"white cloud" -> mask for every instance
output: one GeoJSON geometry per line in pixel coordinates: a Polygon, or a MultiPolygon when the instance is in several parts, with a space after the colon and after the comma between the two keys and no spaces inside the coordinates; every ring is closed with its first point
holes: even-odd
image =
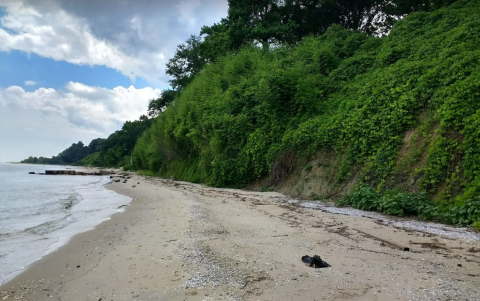
{"type": "Polygon", "coordinates": [[[13,106],[28,110],[38,111],[48,114],[57,116],[64,118],[71,124],[89,131],[94,131],[100,136],[107,136],[116,130],[118,130],[125,121],[138,119],[140,115],[145,114],[150,99],[158,97],[161,91],[157,89],[148,88],[138,89],[132,86],[127,88],[121,87],[110,89],[88,86],[81,83],[70,82],[66,85],[64,90],[58,90],[43,87],[31,92],[26,91],[22,88],[17,86],[11,86],[5,89],[0,88],[0,105],[7,106],[13,106]]]}
{"type": "Polygon", "coordinates": [[[159,74],[165,63],[164,55],[160,52],[147,53],[140,60],[138,57],[126,55],[119,47],[107,41],[96,38],[92,33],[87,22],[68,13],[58,8],[50,11],[41,13],[34,8],[15,1],[7,2],[2,1],[0,5],[5,8],[6,14],[1,20],[0,37],[0,51],[18,50],[29,53],[33,53],[48,58],[80,65],[102,65],[118,71],[134,80],[136,76],[141,76],[152,82],[161,82],[159,74]]]}
{"type": "Polygon", "coordinates": [[[189,2],[187,1],[181,1],[177,6],[179,13],[178,21],[183,25],[187,27],[190,31],[193,31],[198,27],[197,22],[198,20],[195,12],[198,8],[201,5],[199,0],[194,0],[189,2]]]}
{"type": "Polygon", "coordinates": [[[165,63],[173,56],[176,46],[185,41],[191,34],[199,34],[201,26],[214,24],[227,14],[227,0],[184,0],[180,2],[172,1],[120,1],[108,0],[96,1],[84,0],[80,1],[50,0],[35,1],[31,0],[0,0],[0,6],[5,13],[0,22],[0,51],[18,50],[24,52],[36,54],[40,56],[79,65],[102,65],[116,70],[134,80],[138,75],[153,83],[166,85],[169,78],[165,73],[165,63]]]}
{"type": "Polygon", "coordinates": [[[34,81],[28,80],[23,83],[27,86],[32,86],[36,85],[36,82],[34,81]]]}
{"type": "Polygon", "coordinates": [[[0,105],[0,146],[0,161],[6,162],[19,161],[31,156],[39,156],[50,157],[56,155],[75,142],[82,141],[87,144],[93,139],[101,137],[106,138],[109,134],[98,133],[98,131],[90,130],[73,125],[63,116],[56,114],[47,114],[38,110],[24,109],[18,106],[8,105],[4,107],[0,105]]]}
{"type": "MultiPolygon", "coordinates": [[[[0,0],[0,51],[6,52],[15,50],[40,56],[79,65],[104,66],[114,69],[133,79],[140,75],[155,86],[166,87],[169,78],[165,73],[165,64],[173,55],[177,45],[183,42],[192,34],[199,34],[202,25],[211,25],[227,15],[228,0],[100,0],[0,0]]],[[[107,136],[120,128],[124,121],[137,119],[142,114],[146,113],[149,99],[156,97],[161,92],[157,89],[147,88],[141,89],[118,87],[111,89],[89,86],[76,82],[70,82],[61,89],[48,88],[27,79],[38,79],[38,73],[51,71],[46,68],[41,70],[34,70],[36,75],[26,73],[22,79],[25,89],[36,91],[25,91],[23,87],[13,86],[0,90],[0,160],[18,160],[30,155],[54,156],[73,142],[81,140],[85,143],[94,138],[107,136]],[[32,154],[32,149],[40,151],[32,154]]],[[[69,74],[65,74],[65,81],[72,80],[69,74]]],[[[56,87],[55,82],[47,83],[56,87]]]]}

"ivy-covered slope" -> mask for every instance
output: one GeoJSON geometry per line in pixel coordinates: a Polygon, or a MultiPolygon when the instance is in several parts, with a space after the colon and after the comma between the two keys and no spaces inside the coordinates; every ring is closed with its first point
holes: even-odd
{"type": "MultiPolygon", "coordinates": [[[[251,47],[226,57],[202,71],[182,93],[138,140],[134,152],[134,162],[138,167],[163,176],[227,187],[244,187],[253,181],[263,178],[263,183],[279,187],[299,169],[312,169],[313,158],[328,157],[328,162],[336,167],[329,169],[329,187],[348,187],[335,196],[340,197],[351,192],[342,202],[367,209],[378,210],[393,214],[419,214],[427,218],[439,219],[460,224],[472,224],[480,218],[480,2],[473,1],[459,1],[448,7],[431,13],[415,13],[396,23],[389,36],[381,39],[333,26],[323,36],[305,39],[295,48],[280,47],[266,51],[251,47]],[[385,210],[390,205],[404,207],[398,200],[418,197],[417,207],[405,211],[385,210]],[[436,201],[424,205],[428,196],[436,201]],[[369,204],[362,207],[358,200],[369,204]]],[[[314,194],[319,198],[328,196],[325,189],[314,194]]]]}

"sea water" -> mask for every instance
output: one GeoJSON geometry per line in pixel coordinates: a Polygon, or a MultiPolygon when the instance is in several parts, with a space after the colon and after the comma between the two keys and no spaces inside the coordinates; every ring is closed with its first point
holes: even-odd
{"type": "Polygon", "coordinates": [[[131,199],[107,189],[103,186],[111,181],[108,176],[37,175],[28,172],[43,173],[49,169],[60,170],[68,167],[21,164],[12,164],[0,163],[0,284],[9,280],[18,274],[30,264],[63,245],[74,235],[91,229],[114,214],[123,211],[123,207],[129,203],[131,199]]]}

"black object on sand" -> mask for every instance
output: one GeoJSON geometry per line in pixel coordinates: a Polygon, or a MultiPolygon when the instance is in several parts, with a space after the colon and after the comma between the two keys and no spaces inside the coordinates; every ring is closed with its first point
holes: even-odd
{"type": "Polygon", "coordinates": [[[310,267],[318,268],[322,268],[331,267],[329,264],[322,260],[320,256],[316,255],[313,256],[313,257],[306,255],[304,256],[302,256],[302,261],[305,263],[309,264],[310,267]]]}

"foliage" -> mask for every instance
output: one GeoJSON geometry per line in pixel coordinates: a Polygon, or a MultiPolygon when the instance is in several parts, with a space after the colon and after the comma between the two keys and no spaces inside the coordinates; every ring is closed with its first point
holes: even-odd
{"type": "Polygon", "coordinates": [[[281,5],[281,1],[273,0],[255,0],[251,1],[233,0],[229,0],[228,20],[229,32],[229,37],[232,48],[239,49],[244,45],[261,44],[265,49],[272,43],[276,43],[290,39],[289,34],[294,29],[295,25],[292,20],[285,20],[284,16],[284,12],[281,5]]]}
{"type": "Polygon", "coordinates": [[[169,82],[174,90],[180,90],[188,84],[201,70],[205,63],[200,47],[202,40],[200,36],[192,35],[186,42],[179,45],[177,47],[174,57],[170,59],[166,66],[166,73],[174,78],[169,82]]]}
{"type": "Polygon", "coordinates": [[[218,23],[213,24],[215,25],[209,26],[203,26],[201,29],[200,34],[203,38],[200,48],[202,52],[203,57],[205,60],[206,64],[214,63],[218,58],[226,55],[231,49],[229,38],[228,29],[227,19],[223,19],[218,23]]]}
{"type": "Polygon", "coordinates": [[[379,193],[367,185],[360,185],[358,188],[340,200],[337,204],[341,206],[351,206],[358,209],[372,211],[378,211],[386,214],[399,216],[412,215],[417,216],[423,219],[445,222],[455,224],[460,226],[471,225],[480,230],[480,197],[478,194],[473,198],[469,198],[459,203],[432,202],[425,193],[415,194],[410,194],[396,190],[387,191],[383,193],[379,193]]]}
{"type": "MultiPolygon", "coordinates": [[[[357,30],[372,36],[383,36],[388,34],[396,21],[413,12],[430,11],[439,8],[452,2],[452,0],[359,0],[355,1],[347,0],[229,0],[228,16],[212,26],[203,26],[199,36],[193,35],[183,43],[178,45],[174,56],[167,64],[166,73],[174,78],[169,82],[173,90],[182,91],[204,68],[230,53],[235,53],[246,46],[260,46],[265,50],[283,45],[297,45],[299,41],[309,36],[317,36],[323,34],[333,25],[339,25],[346,29],[357,30]]],[[[400,47],[393,50],[385,59],[394,60],[404,51],[400,47]]],[[[347,52],[357,48],[355,44],[361,42],[354,39],[349,41],[345,48],[347,52]]],[[[339,58],[345,58],[340,53],[339,58]]]]}
{"type": "Polygon", "coordinates": [[[152,123],[153,119],[150,119],[143,115],[138,120],[125,122],[121,129],[112,134],[105,140],[100,148],[94,153],[87,156],[78,162],[76,165],[85,166],[108,167],[123,167],[127,166],[129,170],[136,170],[137,168],[133,161],[131,162],[133,155],[133,150],[138,138],[152,123]]]}
{"type": "Polygon", "coordinates": [[[168,90],[163,90],[161,94],[158,98],[150,100],[148,106],[148,116],[152,118],[156,117],[163,112],[170,103],[174,101],[175,97],[177,96],[177,92],[176,91],[167,89],[168,90]]]}
{"type": "Polygon", "coordinates": [[[311,199],[313,200],[325,202],[326,200],[325,198],[315,193],[312,193],[310,196],[311,199]]]}
{"type": "Polygon", "coordinates": [[[260,44],[266,49],[270,44],[295,43],[308,35],[319,35],[325,33],[333,24],[338,24],[347,29],[359,30],[370,35],[386,35],[397,20],[413,12],[434,10],[452,2],[448,0],[359,0],[355,1],[343,0],[287,0],[283,1],[275,0],[229,0],[229,7],[228,16],[224,21],[228,29],[230,48],[239,49],[245,45],[260,44]]]}
{"type": "Polygon", "coordinates": [[[106,139],[98,138],[93,140],[92,140],[88,146],[85,146],[80,140],[78,143],[74,143],[69,147],[57,155],[51,158],[39,157],[40,158],[30,156],[28,159],[21,161],[21,163],[42,164],[61,164],[65,165],[68,164],[72,164],[80,160],[97,151],[99,151],[106,139]]]}
{"type": "Polygon", "coordinates": [[[260,192],[273,192],[274,190],[273,188],[269,187],[260,187],[260,192]]]}
{"type": "MultiPolygon", "coordinates": [[[[309,157],[321,148],[333,150],[344,158],[338,174],[331,176],[341,181],[349,176],[352,165],[362,166],[363,179],[382,192],[382,185],[394,168],[405,131],[418,126],[418,115],[423,111],[431,111],[438,124],[428,146],[425,160],[415,175],[418,190],[438,195],[447,185],[440,185],[451,178],[461,186],[461,191],[442,201],[455,207],[475,208],[474,201],[478,195],[480,161],[479,138],[480,52],[480,7],[476,1],[459,1],[448,7],[429,13],[415,13],[397,22],[387,37],[375,38],[359,32],[332,25],[322,36],[305,38],[296,46],[279,46],[267,49],[245,46],[238,52],[228,54],[205,66],[182,91],[178,96],[141,136],[134,150],[134,164],[138,167],[166,177],[174,176],[179,179],[199,181],[217,186],[241,187],[274,171],[288,154],[309,157]]],[[[424,204],[425,195],[419,198],[397,192],[388,192],[374,208],[392,214],[416,214],[424,204]],[[416,204],[411,208],[400,199],[404,197],[416,204]]],[[[215,32],[225,39],[225,31],[215,32]]],[[[222,25],[224,30],[229,27],[228,22],[222,25]]]]}
{"type": "Polygon", "coordinates": [[[29,156],[29,158],[23,160],[19,163],[37,164],[52,164],[54,163],[50,163],[51,158],[47,158],[42,156],[38,157],[29,156]]]}
{"type": "Polygon", "coordinates": [[[399,216],[412,215],[418,215],[423,212],[428,210],[434,206],[425,193],[419,194],[409,194],[401,191],[395,190],[386,191],[385,193],[379,193],[367,185],[361,185],[357,189],[340,200],[337,204],[341,206],[349,205],[362,210],[374,211],[378,211],[386,214],[399,216]]]}
{"type": "Polygon", "coordinates": [[[82,166],[97,167],[104,166],[104,164],[102,160],[100,158],[100,152],[96,152],[94,153],[89,155],[84,158],[73,164],[75,166],[82,166]]]}

